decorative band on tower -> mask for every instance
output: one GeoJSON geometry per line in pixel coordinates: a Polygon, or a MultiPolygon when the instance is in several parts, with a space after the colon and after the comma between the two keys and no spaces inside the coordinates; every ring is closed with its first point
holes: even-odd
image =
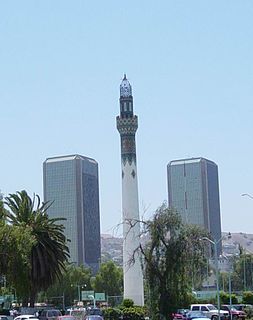
{"type": "Polygon", "coordinates": [[[117,119],[117,128],[120,134],[121,140],[121,156],[124,166],[128,161],[130,165],[131,165],[133,161],[136,165],[136,154],[135,133],[136,133],[138,126],[138,117],[134,116],[130,118],[122,118],[118,116],[117,119]]]}

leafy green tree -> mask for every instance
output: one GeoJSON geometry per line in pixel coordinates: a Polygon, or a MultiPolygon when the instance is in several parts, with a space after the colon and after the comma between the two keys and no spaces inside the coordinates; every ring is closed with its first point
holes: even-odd
{"type": "Polygon", "coordinates": [[[108,296],[113,296],[122,295],[123,289],[123,275],[122,268],[116,266],[114,262],[113,261],[109,261],[101,264],[99,271],[96,276],[92,283],[92,285],[93,289],[97,292],[103,292],[108,296]]]}
{"type": "MultiPolygon", "coordinates": [[[[230,298],[229,294],[222,291],[220,293],[220,303],[223,304],[230,304],[230,298]]],[[[232,304],[238,304],[238,300],[235,294],[231,294],[231,300],[232,304]]]]}
{"type": "Polygon", "coordinates": [[[29,263],[24,270],[24,278],[27,282],[29,288],[27,288],[27,295],[23,300],[24,305],[30,300],[30,306],[34,305],[35,300],[37,293],[41,290],[45,290],[57,280],[60,278],[64,269],[69,256],[68,252],[68,248],[66,244],[66,239],[63,232],[64,226],[58,223],[62,220],[61,218],[53,219],[49,218],[46,212],[48,205],[47,203],[41,203],[38,194],[31,199],[25,190],[12,194],[5,198],[5,203],[8,207],[10,211],[7,214],[8,221],[13,227],[28,230],[32,236],[33,242],[29,255],[29,263]]]}
{"type": "Polygon", "coordinates": [[[233,290],[239,290],[243,291],[248,290],[253,290],[253,254],[247,252],[241,248],[239,257],[234,257],[232,277],[231,275],[233,290]]]}
{"type": "Polygon", "coordinates": [[[6,280],[7,287],[15,288],[18,297],[22,296],[27,292],[28,288],[27,278],[26,274],[30,263],[29,256],[31,248],[34,243],[34,239],[30,231],[25,227],[18,227],[9,225],[2,221],[0,221],[0,274],[4,275],[6,280]]]}
{"type": "Polygon", "coordinates": [[[2,195],[0,192],[0,219],[1,221],[5,221],[7,211],[4,207],[4,204],[2,199],[2,195]]]}
{"type": "Polygon", "coordinates": [[[140,245],[138,251],[142,256],[145,276],[149,285],[150,299],[150,311],[153,319],[167,319],[177,307],[185,307],[190,302],[191,296],[192,285],[193,265],[195,275],[199,274],[199,279],[203,278],[205,273],[207,261],[205,252],[207,251],[204,241],[200,241],[200,237],[207,236],[207,232],[201,229],[196,226],[184,225],[181,220],[180,216],[174,211],[167,208],[165,204],[156,211],[152,220],[144,222],[144,227],[143,234],[150,238],[146,246],[140,245]]]}
{"type": "Polygon", "coordinates": [[[27,283],[25,275],[25,271],[29,264],[29,253],[34,240],[30,231],[30,230],[25,227],[21,227],[13,226],[7,223],[7,217],[8,211],[4,208],[4,204],[3,199],[0,193],[0,273],[1,277],[5,279],[5,289],[4,287],[5,294],[9,293],[15,288],[16,293],[20,296],[27,291],[27,283]]]}
{"type": "Polygon", "coordinates": [[[41,302],[46,300],[50,302],[56,302],[49,300],[53,297],[62,296],[64,293],[65,303],[67,305],[72,305],[75,300],[79,300],[78,294],[82,291],[91,290],[91,286],[90,282],[92,275],[90,269],[83,266],[76,266],[72,264],[68,264],[65,271],[62,276],[60,280],[58,280],[50,287],[47,290],[41,297],[41,302]]]}

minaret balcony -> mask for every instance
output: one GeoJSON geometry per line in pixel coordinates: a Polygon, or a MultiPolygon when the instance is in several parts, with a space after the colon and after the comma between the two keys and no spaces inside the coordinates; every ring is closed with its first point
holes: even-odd
{"type": "Polygon", "coordinates": [[[135,114],[135,116],[128,118],[124,118],[117,116],[116,120],[117,122],[117,128],[120,134],[120,135],[129,134],[135,134],[138,128],[138,118],[135,114]]]}

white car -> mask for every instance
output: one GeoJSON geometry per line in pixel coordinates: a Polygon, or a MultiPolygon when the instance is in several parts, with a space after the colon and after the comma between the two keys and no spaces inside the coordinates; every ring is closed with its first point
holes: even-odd
{"type": "Polygon", "coordinates": [[[40,320],[34,315],[21,315],[16,317],[15,316],[14,320],[40,320]]]}
{"type": "Polygon", "coordinates": [[[225,320],[229,319],[229,315],[228,311],[220,310],[219,312],[218,310],[214,305],[210,304],[192,304],[190,307],[190,311],[199,311],[203,313],[204,315],[212,320],[219,320],[219,316],[220,314],[220,319],[225,320]]]}

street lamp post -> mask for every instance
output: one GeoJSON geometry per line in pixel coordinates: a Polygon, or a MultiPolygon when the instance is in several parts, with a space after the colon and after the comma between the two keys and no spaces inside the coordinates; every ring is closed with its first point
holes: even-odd
{"type": "MultiPolygon", "coordinates": [[[[229,289],[229,301],[230,309],[231,311],[232,303],[232,294],[231,290],[232,292],[231,283],[231,272],[232,270],[231,265],[232,265],[230,260],[227,256],[223,255],[223,256],[229,263],[229,274],[228,272],[229,277],[228,281],[229,289]]],[[[232,320],[232,312],[230,312],[230,316],[231,320],[232,320]]]]}
{"type": "Polygon", "coordinates": [[[244,253],[243,263],[244,277],[244,292],[245,292],[247,287],[246,280],[246,254],[244,253]]]}
{"type": "Polygon", "coordinates": [[[206,237],[204,237],[200,239],[203,240],[205,240],[212,244],[214,247],[214,252],[215,264],[216,278],[216,282],[217,300],[218,314],[219,320],[220,320],[220,300],[219,283],[219,276],[218,261],[218,257],[217,246],[219,243],[223,238],[222,236],[218,241],[214,240],[214,241],[206,237]]]}
{"type": "Polygon", "coordinates": [[[93,299],[93,307],[95,308],[96,307],[96,303],[94,295],[88,295],[88,299],[89,298],[93,299]]]}
{"type": "Polygon", "coordinates": [[[77,284],[75,285],[70,285],[72,286],[76,286],[78,290],[78,300],[79,302],[82,301],[81,292],[81,288],[88,286],[85,284],[77,284]]]}
{"type": "Polygon", "coordinates": [[[78,291],[78,300],[80,303],[81,299],[81,286],[79,285],[77,285],[78,291]]]}
{"type": "Polygon", "coordinates": [[[253,254],[253,252],[248,249],[244,248],[243,257],[243,275],[244,291],[245,291],[250,287],[249,284],[251,282],[251,288],[252,286],[252,281],[253,283],[252,275],[253,277],[252,270],[252,265],[251,258],[253,254]],[[249,267],[249,259],[247,259],[247,253],[251,254],[250,255],[250,260],[251,276],[251,280],[250,282],[248,277],[248,280],[247,278],[247,270],[249,267]]]}
{"type": "MultiPolygon", "coordinates": [[[[232,306],[232,302],[231,287],[231,270],[229,270],[229,297],[230,309],[231,311],[232,306]]],[[[230,312],[230,314],[231,320],[232,320],[232,312],[230,312]]]]}

